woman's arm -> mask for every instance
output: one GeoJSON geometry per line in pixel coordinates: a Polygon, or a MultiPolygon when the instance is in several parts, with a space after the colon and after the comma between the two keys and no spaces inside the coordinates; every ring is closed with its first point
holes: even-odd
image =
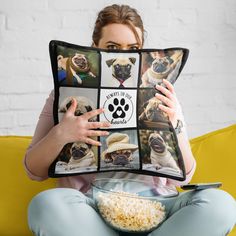
{"type": "MultiPolygon", "coordinates": [[[[46,179],[48,176],[48,169],[50,165],[55,159],[63,147],[63,140],[60,136],[60,131],[57,126],[55,126],[43,137],[36,143],[32,146],[31,144],[26,154],[25,159],[25,165],[27,169],[31,174],[28,176],[36,176],[36,178],[34,179],[41,180],[46,179]]],[[[36,130],[36,135],[37,133],[37,128],[36,130]]]]}
{"type": "MultiPolygon", "coordinates": [[[[181,107],[175,93],[173,85],[168,81],[167,80],[163,80],[163,81],[166,86],[166,88],[163,86],[157,85],[156,87],[159,91],[163,93],[165,95],[157,94],[156,93],[156,97],[164,103],[166,105],[159,105],[159,108],[163,111],[167,113],[170,120],[174,128],[175,127],[176,127],[178,118],[184,122],[181,107]]],[[[183,127],[182,132],[178,134],[177,133],[178,143],[184,160],[186,172],[188,174],[192,170],[195,165],[195,159],[192,153],[191,149],[186,130],[186,127],[183,127]]]]}
{"type": "MultiPolygon", "coordinates": [[[[75,116],[74,114],[77,104],[76,100],[74,99],[70,107],[63,117],[61,121],[57,126],[53,126],[53,120],[51,116],[49,116],[39,120],[33,140],[26,154],[25,159],[25,164],[27,169],[31,174],[31,176],[36,176],[35,180],[36,179],[46,179],[48,175],[48,169],[50,165],[55,159],[65,144],[72,142],[80,141],[85,142],[89,144],[96,145],[100,145],[100,142],[88,137],[103,136],[109,134],[105,131],[100,131],[92,130],[98,128],[105,127],[109,127],[109,123],[105,122],[91,122],[87,121],[92,117],[94,117],[103,112],[103,110],[101,109],[94,110],[80,116],[75,116]]],[[[51,112],[53,102],[49,100],[48,102],[51,112]]]]}

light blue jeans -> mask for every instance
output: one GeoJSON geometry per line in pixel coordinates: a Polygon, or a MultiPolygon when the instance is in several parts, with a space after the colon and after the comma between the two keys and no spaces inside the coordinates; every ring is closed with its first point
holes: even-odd
{"type": "MultiPolygon", "coordinates": [[[[33,198],[29,206],[28,213],[28,220],[30,229],[38,236],[107,236],[130,235],[128,234],[115,231],[106,225],[95,209],[92,200],[77,190],[69,188],[57,188],[42,192],[33,198]]],[[[147,235],[151,236],[220,236],[227,235],[235,225],[236,221],[236,203],[234,198],[224,191],[216,189],[205,189],[207,190],[185,192],[167,202],[166,209],[168,213],[168,219],[155,230],[147,235]]],[[[134,236],[140,234],[129,234],[134,236]]]]}

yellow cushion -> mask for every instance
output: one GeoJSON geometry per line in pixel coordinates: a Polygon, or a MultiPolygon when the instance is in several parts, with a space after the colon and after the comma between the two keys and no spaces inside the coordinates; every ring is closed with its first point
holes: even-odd
{"type": "Polygon", "coordinates": [[[1,167],[2,166],[0,174],[1,182],[0,207],[0,235],[9,236],[25,236],[32,235],[28,228],[27,223],[27,207],[30,201],[35,194],[46,189],[51,188],[55,186],[55,180],[50,179],[50,180],[43,182],[36,182],[29,179],[25,173],[22,162],[26,149],[29,144],[31,140],[31,137],[2,136],[0,139],[1,167]]]}
{"type": "Polygon", "coordinates": [[[236,125],[233,125],[226,128],[218,130],[190,140],[192,151],[196,159],[197,163],[197,168],[193,178],[191,182],[215,182],[220,181],[223,183],[222,188],[231,194],[236,198],[236,184],[235,180],[236,174],[235,175],[236,157],[236,125]]]}
{"type": "MultiPolygon", "coordinates": [[[[215,182],[219,181],[223,184],[221,189],[222,189],[228,192],[236,199],[236,184],[235,180],[236,176],[235,172],[236,160],[236,125],[233,125],[226,128],[221,129],[190,140],[192,151],[196,159],[197,163],[197,168],[195,173],[191,182],[193,183],[208,182],[215,182]]],[[[230,234],[230,236],[236,236],[236,226],[230,234]]]]}

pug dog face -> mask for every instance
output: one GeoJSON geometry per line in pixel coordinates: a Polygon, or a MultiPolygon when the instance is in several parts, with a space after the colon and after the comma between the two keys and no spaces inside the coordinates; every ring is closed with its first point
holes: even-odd
{"type": "MultiPolygon", "coordinates": [[[[75,112],[75,116],[79,116],[82,115],[87,112],[91,111],[95,109],[95,107],[92,101],[89,99],[85,97],[80,96],[77,96],[73,97],[68,97],[62,101],[59,107],[59,112],[64,113],[68,110],[72,103],[72,98],[76,99],[77,100],[77,104],[75,112]]],[[[89,121],[96,121],[96,117],[92,117],[94,118],[89,119],[89,121]]]]}
{"type": "Polygon", "coordinates": [[[167,147],[165,142],[163,138],[162,138],[160,134],[156,133],[152,133],[149,137],[149,140],[148,141],[149,145],[153,151],[159,154],[161,154],[165,152],[166,152],[167,147]]]}
{"type": "Polygon", "coordinates": [[[124,150],[118,150],[111,153],[107,153],[104,161],[107,163],[111,163],[115,165],[120,165],[124,166],[128,164],[129,163],[133,160],[132,153],[133,153],[132,150],[128,149],[124,150]]]}
{"type": "Polygon", "coordinates": [[[126,80],[131,77],[131,73],[132,65],[134,65],[136,60],[136,58],[131,57],[129,58],[119,58],[107,60],[106,63],[108,66],[108,67],[112,66],[112,72],[114,77],[118,80],[122,82],[123,82],[126,80]]]}
{"type": "Polygon", "coordinates": [[[78,160],[83,158],[84,157],[90,152],[92,145],[80,142],[76,142],[75,144],[74,142],[70,150],[71,158],[75,159],[73,160],[78,160]]]}
{"type": "Polygon", "coordinates": [[[79,69],[79,71],[83,72],[84,70],[84,72],[89,70],[90,69],[89,67],[89,63],[85,55],[83,54],[76,53],[72,58],[72,61],[73,65],[79,69]]]}
{"type": "Polygon", "coordinates": [[[142,114],[141,114],[139,118],[140,120],[157,121],[162,121],[167,119],[167,114],[165,113],[159,109],[159,105],[161,104],[161,101],[155,97],[154,97],[150,99],[144,104],[144,110],[142,114]]]}
{"type": "Polygon", "coordinates": [[[153,121],[158,120],[159,116],[160,118],[160,112],[162,111],[160,111],[158,106],[159,106],[160,103],[161,105],[161,101],[156,98],[152,99],[149,100],[147,105],[145,109],[146,116],[148,120],[153,121]]]}
{"type": "Polygon", "coordinates": [[[162,58],[156,58],[152,63],[152,70],[157,73],[160,74],[166,73],[170,71],[171,69],[171,65],[173,62],[173,60],[169,57],[164,57],[162,58]]]}

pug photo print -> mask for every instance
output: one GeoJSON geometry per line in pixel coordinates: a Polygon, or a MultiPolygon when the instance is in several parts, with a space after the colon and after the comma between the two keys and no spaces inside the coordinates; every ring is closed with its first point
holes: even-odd
{"type": "Polygon", "coordinates": [[[99,79],[98,80],[99,70],[99,54],[95,51],[91,50],[87,50],[81,49],[79,50],[62,46],[57,47],[58,54],[57,58],[58,72],[58,83],[62,86],[77,86],[98,87],[99,79]]]}
{"type": "MultiPolygon", "coordinates": [[[[66,144],[60,153],[57,159],[55,166],[55,174],[64,174],[96,171],[98,166],[98,148],[89,144],[81,142],[75,142],[66,144]]],[[[61,95],[58,101],[58,122],[61,122],[61,119],[72,103],[72,99],[76,99],[77,103],[75,114],[77,116],[83,115],[85,113],[93,110],[97,108],[97,89],[88,88],[68,87],[60,87],[59,91],[61,95]]],[[[97,117],[93,117],[88,121],[93,122],[97,121],[97,117]]],[[[91,137],[96,140],[98,138],[91,137]]]]}
{"type": "Polygon", "coordinates": [[[104,112],[98,116],[91,118],[88,122],[107,121],[112,125],[108,128],[99,128],[110,132],[107,137],[90,137],[101,142],[101,146],[92,146],[86,143],[76,142],[66,144],[56,159],[49,168],[49,177],[57,177],[111,171],[126,171],[149,175],[161,176],[179,180],[184,180],[186,176],[182,157],[175,132],[166,114],[159,109],[160,102],[154,95],[159,92],[155,89],[155,84],[161,83],[164,78],[174,83],[179,75],[188,57],[188,50],[183,48],[157,49],[119,50],[110,50],[81,46],[53,40],[49,46],[54,83],[55,96],[53,110],[55,126],[60,122],[72,103],[72,98],[77,101],[75,115],[79,116],[85,113],[98,108],[104,108],[104,112]]]}
{"type": "Polygon", "coordinates": [[[101,52],[101,86],[103,87],[124,88],[137,87],[138,81],[139,65],[140,57],[138,53],[123,53],[115,52],[117,53],[107,52],[101,52]]]}
{"type": "Polygon", "coordinates": [[[140,167],[139,153],[138,149],[139,149],[138,143],[137,130],[135,129],[130,129],[128,130],[119,130],[119,132],[115,131],[108,131],[110,132],[109,136],[105,137],[101,137],[101,142],[102,144],[101,149],[100,170],[122,170],[126,169],[133,170],[138,170],[140,167]]]}
{"type": "MultiPolygon", "coordinates": [[[[75,99],[77,101],[77,105],[75,113],[76,116],[79,116],[83,114],[92,110],[97,109],[98,99],[98,89],[89,88],[69,87],[60,87],[59,89],[59,93],[60,95],[58,101],[58,121],[60,122],[64,114],[69,108],[72,102],[72,99],[75,99]]],[[[89,120],[91,121],[97,121],[97,117],[94,117],[89,120]]]]}
{"type": "Polygon", "coordinates": [[[163,103],[158,99],[154,95],[159,92],[155,89],[151,88],[140,88],[138,91],[138,105],[139,103],[138,110],[138,123],[140,128],[169,128],[170,125],[168,115],[159,108],[159,105],[163,103]]]}
{"type": "MultiPolygon", "coordinates": [[[[76,174],[81,173],[87,173],[97,171],[98,165],[98,148],[89,144],[82,142],[75,142],[73,143],[69,143],[64,146],[62,150],[59,154],[57,160],[55,164],[55,174],[60,175],[76,174]]],[[[96,140],[95,136],[90,138],[92,138],[96,140]]]]}
{"type": "Polygon", "coordinates": [[[163,175],[171,176],[174,175],[179,177],[183,176],[183,171],[182,171],[184,167],[182,159],[180,159],[181,155],[180,150],[176,149],[177,144],[174,137],[173,138],[173,133],[169,130],[162,130],[158,129],[154,130],[150,130],[140,129],[139,132],[141,145],[142,167],[143,170],[155,171],[163,175]]]}
{"type": "Polygon", "coordinates": [[[180,71],[180,68],[182,64],[183,54],[183,50],[179,50],[169,49],[167,50],[158,50],[150,52],[146,52],[142,53],[142,63],[140,87],[155,87],[156,84],[162,84],[162,80],[165,79],[172,83],[173,84],[177,78],[180,71]]]}

